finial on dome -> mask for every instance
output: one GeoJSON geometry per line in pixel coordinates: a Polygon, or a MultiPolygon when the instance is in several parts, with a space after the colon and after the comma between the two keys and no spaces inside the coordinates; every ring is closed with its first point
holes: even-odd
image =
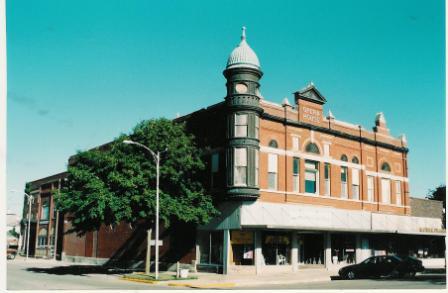
{"type": "Polygon", "coordinates": [[[241,39],[242,41],[246,39],[246,28],[244,25],[242,28],[242,32],[241,39]]]}

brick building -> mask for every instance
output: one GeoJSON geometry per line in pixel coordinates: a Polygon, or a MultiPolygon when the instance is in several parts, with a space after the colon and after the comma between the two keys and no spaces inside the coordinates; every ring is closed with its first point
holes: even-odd
{"type": "MultiPolygon", "coordinates": [[[[408,148],[405,136],[395,137],[391,135],[383,112],[376,114],[372,130],[336,119],[329,110],[326,116],[323,107],[328,101],[313,83],[293,93],[293,103],[286,98],[279,104],[268,101],[261,94],[260,81],[263,76],[257,54],[248,46],[244,29],[240,44],[232,51],[224,71],[227,93],[224,101],[176,119],[177,122],[185,122],[188,130],[195,135],[198,145],[208,151],[205,158],[211,175],[205,184],[213,196],[218,199],[221,215],[206,225],[190,230],[177,246],[165,240],[161,254],[178,251],[170,260],[196,261],[201,269],[216,269],[226,273],[245,271],[262,272],[304,269],[310,267],[335,267],[360,261],[371,255],[384,254],[419,254],[421,240],[430,239],[425,257],[444,257],[443,229],[441,219],[422,212],[414,216],[408,181],[407,159],[408,148]]],[[[129,233],[125,224],[114,231],[101,230],[78,238],[64,238],[62,255],[107,259],[119,251],[122,246],[131,241],[131,234],[144,238],[144,232],[129,233]],[[117,234],[126,236],[118,239],[117,234]]],[[[179,229],[165,234],[170,239],[185,229],[179,229]]],[[[144,245],[139,241],[138,250],[143,256],[144,245]]],[[[71,222],[66,217],[64,227],[71,222]]]]}
{"type": "MultiPolygon", "coordinates": [[[[34,197],[31,208],[29,255],[33,257],[46,258],[84,263],[105,264],[122,267],[142,267],[146,253],[146,231],[144,227],[132,227],[124,222],[114,227],[102,225],[97,231],[90,231],[82,236],[70,231],[74,216],[59,213],[55,208],[54,196],[63,185],[67,176],[67,172],[63,172],[27,183],[27,192],[34,197]]],[[[172,266],[177,261],[187,264],[191,264],[195,257],[194,251],[195,247],[194,237],[195,233],[195,227],[188,224],[177,223],[166,229],[161,225],[160,237],[164,244],[160,250],[162,269],[172,266]]],[[[20,245],[22,254],[26,254],[28,215],[28,203],[25,196],[21,228],[22,241],[20,245]]],[[[151,253],[154,259],[154,246],[151,253]]],[[[152,235],[153,240],[156,235],[152,235]]]]}

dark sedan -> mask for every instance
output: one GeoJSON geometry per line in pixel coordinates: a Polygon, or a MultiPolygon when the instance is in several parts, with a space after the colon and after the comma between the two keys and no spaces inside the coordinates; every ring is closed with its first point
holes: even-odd
{"type": "Polygon", "coordinates": [[[368,258],[361,263],[344,267],[339,270],[339,276],[345,279],[366,278],[370,277],[393,276],[400,277],[407,276],[415,276],[416,272],[420,272],[424,270],[422,263],[420,260],[410,257],[403,258],[393,255],[389,256],[375,256],[368,258]]]}

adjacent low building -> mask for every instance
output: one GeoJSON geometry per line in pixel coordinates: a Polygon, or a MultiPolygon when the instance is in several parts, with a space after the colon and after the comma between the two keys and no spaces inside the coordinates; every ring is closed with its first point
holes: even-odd
{"type": "MultiPolygon", "coordinates": [[[[207,150],[206,159],[210,177],[204,184],[219,203],[221,215],[206,225],[198,227],[184,239],[193,239],[193,247],[187,247],[175,257],[197,264],[199,269],[208,269],[225,273],[248,271],[263,273],[319,267],[333,268],[347,264],[356,263],[372,255],[386,254],[413,255],[420,257],[444,258],[444,231],[440,215],[441,204],[410,198],[408,171],[408,147],[405,135],[398,137],[391,135],[384,113],[377,113],[371,129],[336,119],[329,110],[326,116],[323,109],[328,100],[313,83],[293,92],[292,103],[286,97],[281,104],[269,101],[261,95],[261,79],[263,75],[258,57],[248,44],[244,29],[241,42],[230,54],[224,73],[227,93],[223,101],[174,120],[186,123],[187,129],[195,135],[198,146],[207,150]]],[[[91,236],[86,235],[77,246],[90,242],[95,248],[106,238],[119,242],[127,237],[120,239],[99,231],[91,236]]],[[[88,257],[110,257],[111,253],[102,255],[102,249],[94,251],[89,243],[88,257]]],[[[63,254],[68,255],[69,246],[63,246],[63,254]]],[[[38,223],[36,232],[44,227],[38,223]]],[[[164,242],[162,249],[168,250],[164,242]]]]}

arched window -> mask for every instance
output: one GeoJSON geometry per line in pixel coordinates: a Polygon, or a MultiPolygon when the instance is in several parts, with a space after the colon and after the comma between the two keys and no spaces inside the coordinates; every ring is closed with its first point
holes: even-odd
{"type": "Polygon", "coordinates": [[[390,165],[386,162],[381,165],[381,170],[383,171],[390,172],[391,170],[390,165]]]}
{"type": "Polygon", "coordinates": [[[359,160],[355,155],[352,159],[352,163],[357,164],[359,164],[359,160]]]}
{"type": "Polygon", "coordinates": [[[308,152],[317,154],[321,154],[320,153],[319,149],[316,144],[312,143],[309,143],[306,147],[305,149],[307,153],[308,152]]]}
{"type": "Polygon", "coordinates": [[[343,154],[340,159],[342,161],[348,162],[348,157],[344,154],[343,154]]]}
{"type": "Polygon", "coordinates": [[[276,140],[271,140],[269,143],[269,147],[276,148],[278,148],[278,144],[276,140]]]}

